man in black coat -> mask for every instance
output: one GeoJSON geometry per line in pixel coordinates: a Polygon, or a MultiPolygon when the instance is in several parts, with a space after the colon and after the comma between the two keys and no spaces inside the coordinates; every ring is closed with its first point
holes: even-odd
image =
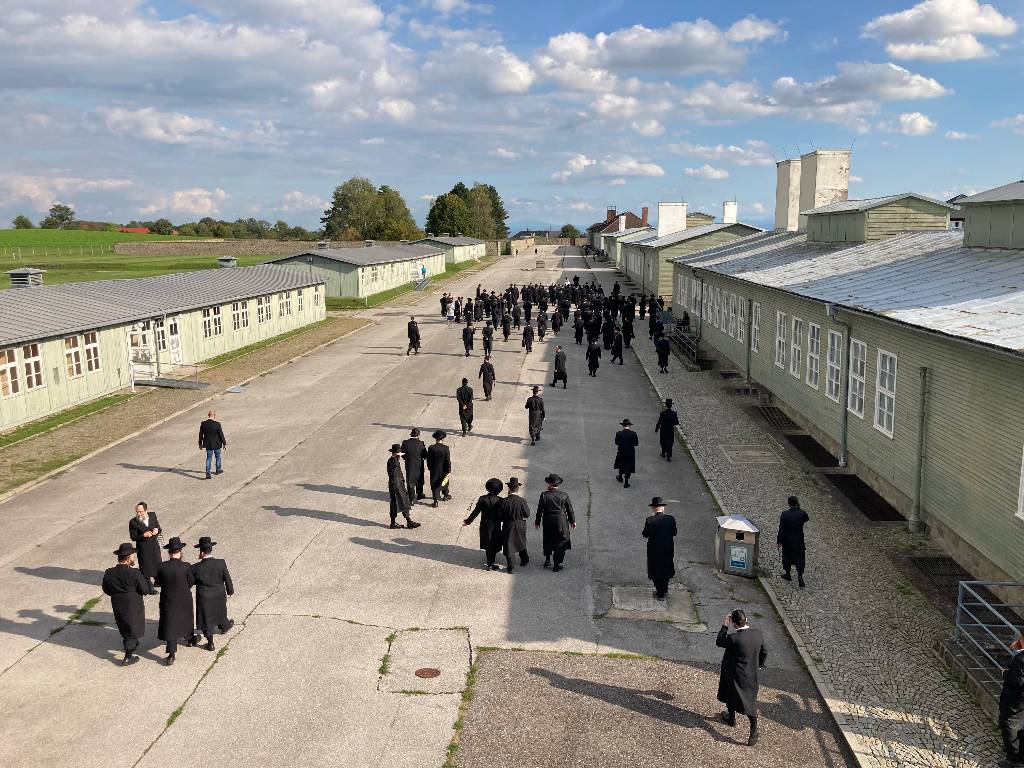
{"type": "Polygon", "coordinates": [[[166,643],[166,666],[174,664],[178,642],[185,638],[190,647],[197,645],[195,629],[191,588],[195,585],[195,581],[191,568],[182,559],[182,551],[185,545],[176,535],[163,547],[168,551],[169,559],[160,564],[155,581],[160,588],[158,638],[166,643]]]}
{"type": "Polygon", "coordinates": [[[736,713],[745,714],[750,722],[748,746],[752,746],[758,741],[757,720],[757,699],[759,684],[759,670],[764,667],[767,654],[760,631],[749,627],[745,613],[737,608],[725,617],[716,639],[716,645],[725,650],[722,662],[717,698],[728,708],[720,717],[728,726],[734,726],[736,713]],[[730,626],[736,630],[729,634],[730,626]]]}
{"type": "Polygon", "coordinates": [[[679,424],[678,414],[674,411],[672,398],[665,401],[665,408],[660,414],[654,430],[659,433],[659,439],[661,450],[661,456],[671,463],[675,438],[674,428],[679,424]]]}
{"type": "Polygon", "coordinates": [[[574,327],[574,336],[577,345],[582,345],[586,323],[578,311],[575,314],[573,323],[574,327]]]}
{"type": "Polygon", "coordinates": [[[537,322],[537,333],[539,341],[543,341],[546,333],[548,320],[547,314],[542,310],[538,313],[537,322]]]}
{"type": "Polygon", "coordinates": [[[135,558],[135,550],[130,543],[123,543],[113,553],[118,559],[118,564],[105,570],[102,581],[102,591],[111,598],[112,610],[117,628],[122,638],[124,651],[122,666],[127,666],[138,662],[138,657],[134,653],[145,631],[145,613],[143,596],[150,592],[150,583],[134,566],[135,558]]]}
{"type": "Polygon", "coordinates": [[[502,333],[504,342],[506,343],[511,333],[512,325],[512,320],[509,314],[506,311],[501,320],[502,333]]]}
{"type": "Polygon", "coordinates": [[[791,495],[788,499],[789,508],[781,514],[777,538],[777,546],[781,552],[784,572],[780,577],[788,581],[792,581],[791,568],[795,566],[798,577],[798,583],[801,588],[806,585],[803,578],[805,567],[805,543],[803,530],[804,526],[809,520],[807,513],[801,509],[797,497],[791,495]]]}
{"type": "Polygon", "coordinates": [[[526,400],[525,408],[528,412],[528,427],[531,441],[531,445],[535,445],[540,438],[545,416],[544,401],[539,395],[539,387],[535,385],[532,389],[533,395],[526,400]]]}
{"type": "Polygon", "coordinates": [[[999,700],[999,713],[998,722],[1007,759],[1014,765],[1024,765],[1024,651],[1024,634],[1009,646],[1014,654],[1003,676],[1003,684],[999,700]]]}
{"type": "Polygon", "coordinates": [[[661,373],[668,373],[669,358],[671,349],[670,343],[664,333],[658,333],[655,338],[655,347],[658,359],[659,369],[661,373]]]}
{"type": "Polygon", "coordinates": [[[221,425],[217,420],[215,412],[211,410],[208,414],[208,418],[201,423],[198,438],[199,447],[206,450],[206,479],[211,479],[211,459],[216,458],[215,470],[218,475],[222,473],[222,462],[221,451],[228,446],[221,425]]]}
{"type": "Polygon", "coordinates": [[[563,389],[567,388],[567,379],[566,356],[561,345],[557,345],[555,352],[553,379],[550,386],[555,386],[558,381],[562,381],[563,385],[563,389]]]}
{"type": "Polygon", "coordinates": [[[466,326],[462,329],[462,337],[464,345],[466,357],[470,357],[472,351],[474,347],[474,338],[475,330],[471,322],[467,322],[466,326]]]}
{"type": "Polygon", "coordinates": [[[391,447],[391,454],[387,463],[388,488],[390,507],[390,529],[396,529],[401,527],[395,522],[399,513],[405,518],[407,528],[412,529],[420,526],[412,520],[410,514],[412,502],[406,479],[402,471],[403,458],[401,445],[394,443],[391,447]]]}
{"type": "Polygon", "coordinates": [[[618,328],[615,328],[611,346],[611,364],[614,364],[617,358],[620,365],[623,365],[623,340],[621,332],[618,328]]]}
{"type": "Polygon", "coordinates": [[[521,327],[521,311],[519,303],[514,303],[512,309],[512,314],[513,328],[518,329],[521,327]]]}
{"type": "Polygon", "coordinates": [[[571,549],[571,530],[576,528],[573,507],[569,495],[557,488],[564,482],[558,475],[550,474],[545,478],[548,488],[540,494],[535,520],[535,527],[540,529],[543,524],[543,549],[545,558],[544,567],[551,567],[552,555],[554,559],[553,572],[561,572],[566,551],[571,549]]]}
{"type": "Polygon", "coordinates": [[[157,594],[156,590],[152,586],[161,562],[160,548],[158,537],[161,529],[155,513],[148,510],[148,505],[144,502],[139,502],[135,508],[135,515],[129,522],[128,528],[131,541],[135,543],[138,555],[139,569],[150,586],[147,594],[157,594]]]}
{"type": "Polygon", "coordinates": [[[635,450],[639,443],[638,437],[632,429],[633,423],[628,419],[624,419],[621,423],[623,429],[617,432],[614,441],[617,449],[613,468],[617,470],[616,481],[624,483],[625,489],[630,487],[629,478],[635,471],[635,450]]]}
{"type": "Polygon", "coordinates": [[[452,469],[450,455],[450,449],[442,442],[446,437],[446,432],[437,429],[432,435],[436,442],[428,448],[426,461],[430,476],[430,485],[434,508],[438,507],[439,500],[450,500],[450,475],[452,469]]]}
{"type": "Polygon", "coordinates": [[[227,598],[234,594],[234,588],[225,560],[212,557],[212,551],[216,543],[209,536],[203,536],[195,546],[199,550],[200,560],[191,566],[193,577],[195,582],[196,620],[196,632],[205,636],[206,641],[205,650],[214,651],[213,632],[216,627],[223,635],[233,627],[234,621],[227,617],[227,598]]]}
{"type": "Polygon", "coordinates": [[[528,324],[523,327],[522,341],[522,345],[528,353],[532,352],[532,347],[534,336],[533,327],[528,324]]]}
{"type": "Polygon", "coordinates": [[[491,355],[493,351],[493,343],[494,329],[489,319],[482,331],[483,353],[486,357],[491,355]]]}
{"type": "Polygon", "coordinates": [[[424,488],[424,483],[426,452],[426,446],[419,438],[420,432],[419,428],[413,428],[409,436],[401,445],[401,450],[404,455],[405,471],[409,497],[412,502],[425,499],[424,488]]]}
{"type": "Polygon", "coordinates": [[[496,373],[493,365],[490,361],[490,356],[487,356],[479,368],[478,378],[482,379],[485,398],[489,402],[492,398],[492,392],[496,377],[496,373]]]}
{"type": "Polygon", "coordinates": [[[420,349],[421,341],[418,324],[413,315],[407,325],[407,334],[409,342],[407,349],[407,357],[413,350],[417,355],[420,349]]]}
{"type": "Polygon", "coordinates": [[[499,570],[495,562],[497,553],[504,548],[501,507],[502,500],[499,495],[503,488],[503,484],[498,478],[491,478],[485,483],[486,495],[480,496],[472,512],[464,521],[463,525],[468,526],[480,515],[479,540],[479,548],[486,551],[486,570],[499,570]]]}
{"type": "Polygon", "coordinates": [[[527,548],[527,521],[531,516],[528,504],[519,494],[519,490],[522,486],[518,478],[514,477],[507,482],[508,494],[502,501],[500,509],[501,513],[504,548],[508,572],[513,573],[512,554],[518,553],[520,566],[526,566],[530,560],[527,548]]]}
{"type": "Polygon", "coordinates": [[[674,564],[674,544],[673,539],[678,532],[674,516],[665,513],[665,504],[661,497],[654,497],[649,505],[653,514],[646,519],[642,534],[647,540],[647,567],[648,577],[655,585],[654,597],[659,600],[665,600],[669,581],[675,575],[674,564]]]}
{"type": "Polygon", "coordinates": [[[585,352],[586,361],[587,360],[589,375],[595,377],[600,364],[599,362],[602,354],[601,348],[597,343],[596,339],[592,338],[585,352]]]}
{"type": "Polygon", "coordinates": [[[622,333],[623,343],[625,348],[631,348],[631,341],[634,337],[633,321],[631,316],[623,318],[622,329],[622,333]]]}
{"type": "Polygon", "coordinates": [[[473,422],[473,390],[468,384],[468,378],[462,378],[462,385],[456,391],[456,397],[459,409],[459,415],[463,437],[472,430],[473,422]]]}

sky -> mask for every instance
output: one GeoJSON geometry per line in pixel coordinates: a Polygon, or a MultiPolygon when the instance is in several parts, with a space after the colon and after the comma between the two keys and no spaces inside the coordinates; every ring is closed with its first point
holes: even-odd
{"type": "Polygon", "coordinates": [[[506,201],[511,227],[586,226],[603,218],[606,207],[635,211],[663,200],[687,200],[691,209],[720,214],[722,200],[738,200],[740,221],[771,226],[774,204],[775,162],[817,148],[852,148],[851,198],[912,191],[944,198],[1024,178],[1024,0],[925,0],[921,2],[684,2],[596,0],[577,2],[434,0],[0,0],[0,147],[0,227],[22,212],[36,221],[57,200],[74,206],[78,218],[110,221],[252,217],[316,227],[334,188],[354,175],[399,189],[421,226],[432,198],[459,181],[493,183],[506,201]]]}

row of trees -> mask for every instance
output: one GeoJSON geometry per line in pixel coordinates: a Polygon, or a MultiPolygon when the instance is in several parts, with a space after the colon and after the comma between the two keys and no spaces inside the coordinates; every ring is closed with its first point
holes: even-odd
{"type": "Polygon", "coordinates": [[[506,223],[508,215],[501,198],[494,186],[476,182],[471,189],[460,181],[448,192],[435,199],[427,216],[426,230],[436,235],[447,233],[451,235],[460,234],[486,240],[505,239],[510,234],[506,223]]]}
{"type": "Polygon", "coordinates": [[[329,239],[340,240],[358,240],[362,239],[391,240],[415,239],[422,236],[402,195],[396,190],[386,185],[377,188],[367,177],[353,177],[335,189],[330,206],[321,218],[324,236],[329,239]]]}
{"type": "MultiPolygon", "coordinates": [[[[68,205],[57,203],[50,208],[48,215],[40,221],[39,227],[46,229],[60,229],[77,228],[73,209],[68,205]]],[[[14,218],[12,224],[15,229],[31,229],[36,227],[26,215],[19,215],[14,218]]]]}

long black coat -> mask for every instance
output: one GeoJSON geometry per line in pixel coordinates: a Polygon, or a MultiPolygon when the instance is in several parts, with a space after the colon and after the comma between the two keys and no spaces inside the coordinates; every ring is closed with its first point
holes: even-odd
{"type": "Polygon", "coordinates": [[[113,615],[119,632],[123,638],[141,638],[145,631],[145,612],[143,595],[147,594],[150,588],[149,583],[139,570],[128,565],[120,564],[105,570],[102,582],[102,591],[111,598],[113,615]]]}
{"type": "Polygon", "coordinates": [[[725,649],[721,667],[720,678],[717,698],[731,710],[749,716],[757,716],[757,699],[759,684],[759,669],[763,667],[767,656],[760,630],[753,628],[741,629],[729,635],[727,626],[723,625],[719,631],[716,641],[717,646],[725,649]]]}
{"type": "Polygon", "coordinates": [[[567,372],[566,365],[566,356],[563,350],[555,353],[554,366],[554,372],[560,374],[564,374],[567,372]]]}
{"type": "Polygon", "coordinates": [[[679,424],[678,414],[673,409],[665,409],[660,414],[654,430],[659,433],[659,438],[660,444],[664,450],[674,445],[674,427],[679,424]]]}
{"type": "Polygon", "coordinates": [[[165,641],[173,639],[179,639],[192,636],[195,629],[191,588],[196,583],[190,566],[182,560],[173,558],[161,563],[156,576],[156,583],[161,589],[159,601],[160,614],[158,629],[158,638],[165,641]]]}
{"type": "Polygon", "coordinates": [[[556,489],[543,491],[540,495],[535,521],[536,525],[542,525],[544,554],[547,555],[559,549],[571,549],[571,527],[575,522],[574,512],[571,501],[567,493],[556,489]]]}
{"type": "Polygon", "coordinates": [[[623,429],[616,433],[615,439],[615,443],[617,450],[613,468],[618,470],[622,474],[631,474],[635,473],[635,450],[639,443],[638,435],[632,430],[623,429]]]}
{"type": "Polygon", "coordinates": [[[527,527],[526,522],[530,517],[530,511],[527,501],[520,496],[510,494],[502,500],[500,509],[502,522],[502,528],[506,545],[506,551],[521,552],[527,548],[527,527]]]}
{"type": "Polygon", "coordinates": [[[456,398],[458,402],[460,416],[471,420],[473,416],[473,389],[467,385],[462,385],[456,391],[456,398]]]}
{"type": "Polygon", "coordinates": [[[211,419],[206,419],[201,423],[199,433],[199,447],[203,448],[216,450],[225,447],[227,444],[221,425],[218,421],[211,419]]]}
{"type": "Polygon", "coordinates": [[[605,349],[610,348],[614,337],[614,322],[610,319],[606,319],[602,326],[602,336],[605,349]]]}
{"type": "Polygon", "coordinates": [[[526,348],[528,351],[532,351],[532,345],[534,337],[534,332],[531,325],[527,325],[523,327],[522,346],[526,348]]]}
{"type": "Polygon", "coordinates": [[[475,329],[467,326],[462,329],[462,337],[465,349],[471,351],[474,347],[474,339],[475,329]]]}
{"type": "Polygon", "coordinates": [[[612,357],[617,357],[621,359],[623,355],[623,339],[620,333],[619,335],[615,335],[612,341],[611,346],[612,357]]]}
{"type": "Polygon", "coordinates": [[[600,346],[596,342],[592,342],[588,347],[585,354],[588,364],[588,368],[593,371],[599,369],[599,363],[602,353],[600,346]]]}
{"type": "Polygon", "coordinates": [[[148,527],[144,526],[137,517],[132,517],[128,525],[129,537],[136,546],[139,569],[147,579],[155,578],[161,559],[160,546],[157,536],[146,537],[142,535],[147,531],[153,531],[161,529],[156,515],[152,510],[148,512],[148,527]]]}
{"type": "Polygon", "coordinates": [[[411,501],[406,479],[402,470],[402,461],[400,457],[390,456],[387,462],[388,487],[390,506],[390,513],[393,519],[399,515],[408,515],[411,509],[411,501]]]}
{"type": "Polygon", "coordinates": [[[542,431],[545,412],[543,398],[537,395],[534,395],[527,399],[525,407],[528,411],[529,427],[529,431],[532,436],[538,434],[542,431]]]}
{"type": "Polygon", "coordinates": [[[647,540],[647,566],[648,578],[654,581],[669,579],[675,575],[674,562],[674,536],[678,533],[675,518],[671,515],[662,513],[650,516],[646,520],[642,534],[647,540]]]}
{"type": "Polygon", "coordinates": [[[408,484],[415,486],[424,479],[424,467],[427,449],[423,441],[417,438],[408,438],[401,444],[404,455],[405,472],[408,484]]]}
{"type": "Polygon", "coordinates": [[[1024,651],[1014,655],[1003,677],[1003,684],[1000,695],[999,704],[999,712],[1000,718],[1007,718],[1024,713],[1024,651]]]}
{"type": "Polygon", "coordinates": [[[667,367],[669,362],[670,344],[667,338],[661,335],[657,340],[655,345],[658,358],[658,363],[660,367],[667,367]]]}
{"type": "Polygon", "coordinates": [[[419,349],[421,341],[420,333],[418,325],[415,321],[410,321],[407,325],[407,333],[410,345],[413,349],[419,349]]]}
{"type": "Polygon", "coordinates": [[[196,627],[199,632],[204,634],[213,632],[214,628],[223,628],[227,626],[228,619],[227,610],[227,596],[234,594],[234,588],[225,560],[206,556],[191,566],[193,577],[195,581],[196,627]]]}
{"type": "Polygon", "coordinates": [[[479,497],[474,509],[465,522],[471,524],[480,515],[479,536],[479,549],[496,552],[502,549],[504,545],[504,539],[502,529],[502,522],[501,505],[503,500],[498,495],[489,493],[479,497]]]}
{"type": "Polygon", "coordinates": [[[810,520],[806,512],[798,507],[793,507],[788,509],[781,514],[777,538],[777,543],[781,546],[783,558],[786,562],[802,563],[805,555],[805,543],[803,530],[804,524],[810,520]]]}
{"type": "Polygon", "coordinates": [[[478,378],[482,379],[485,385],[493,384],[496,379],[496,372],[492,363],[486,361],[481,364],[478,374],[478,378]]]}
{"type": "Polygon", "coordinates": [[[449,447],[440,443],[436,443],[428,447],[426,461],[430,476],[430,488],[439,488],[444,477],[451,473],[452,468],[449,447]]]}

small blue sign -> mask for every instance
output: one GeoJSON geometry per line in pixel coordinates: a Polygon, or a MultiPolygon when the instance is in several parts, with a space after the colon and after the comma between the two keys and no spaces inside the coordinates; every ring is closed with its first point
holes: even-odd
{"type": "Polygon", "coordinates": [[[729,562],[730,568],[741,570],[748,570],[747,557],[747,547],[740,545],[730,545],[729,562]]]}

